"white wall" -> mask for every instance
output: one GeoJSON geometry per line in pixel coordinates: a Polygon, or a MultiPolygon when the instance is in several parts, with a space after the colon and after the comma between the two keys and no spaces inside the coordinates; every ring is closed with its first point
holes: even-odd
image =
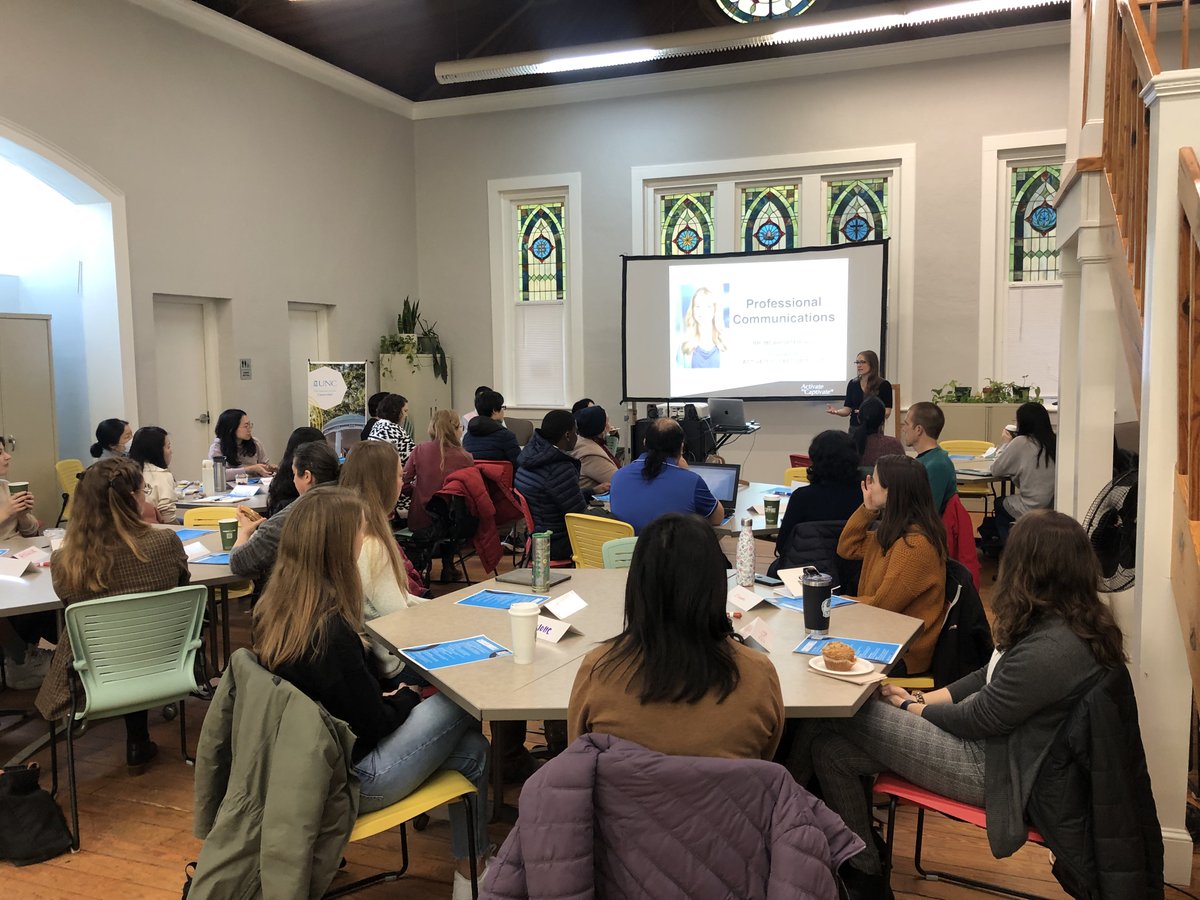
{"type": "Polygon", "coordinates": [[[8,312],[12,313],[19,312],[19,277],[12,275],[0,274],[0,312],[8,312]]]}
{"type": "MultiPolygon", "coordinates": [[[[179,374],[158,369],[153,343],[152,297],[155,292],[232,298],[232,338],[223,344],[223,404],[252,410],[259,435],[277,456],[291,427],[288,342],[280,339],[290,301],[333,304],[330,353],[336,358],[360,358],[372,352],[403,296],[416,293],[412,123],[120,0],[5,0],[0,18],[0,119],[63,152],[121,195],[128,232],[128,258],[138,409],[124,411],[135,423],[171,426],[172,410],[157,410],[155,379],[179,374]],[[238,381],[237,359],[253,358],[254,380],[238,381]]],[[[119,248],[115,263],[121,283],[119,248]]]]}
{"type": "MultiPolygon", "coordinates": [[[[620,399],[620,254],[633,250],[630,172],[632,167],[912,143],[916,145],[916,190],[914,234],[908,235],[915,261],[914,384],[903,385],[903,402],[927,398],[929,389],[954,377],[971,384],[976,370],[980,190],[979,149],[984,136],[1064,127],[1067,91],[1066,30],[1061,45],[746,85],[418,121],[416,127],[418,241],[422,308],[440,321],[443,340],[456,359],[455,402],[465,406],[475,385],[492,382],[486,181],[576,170],[582,173],[584,331],[586,336],[585,393],[614,411],[620,399]]],[[[755,441],[747,472],[755,479],[780,478],[788,450],[803,450],[816,431],[846,424],[823,414],[823,404],[755,404],[747,409],[766,426],[755,441]]],[[[728,446],[727,460],[746,463],[750,438],[728,446]]]]}

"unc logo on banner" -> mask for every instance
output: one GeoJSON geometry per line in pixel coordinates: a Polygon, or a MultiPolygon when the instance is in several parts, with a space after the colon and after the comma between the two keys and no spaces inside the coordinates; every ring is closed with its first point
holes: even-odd
{"type": "Polygon", "coordinates": [[[347,390],[346,382],[341,372],[328,366],[323,366],[313,370],[309,374],[308,389],[308,399],[311,404],[323,410],[328,410],[340,404],[345,397],[347,390]]]}

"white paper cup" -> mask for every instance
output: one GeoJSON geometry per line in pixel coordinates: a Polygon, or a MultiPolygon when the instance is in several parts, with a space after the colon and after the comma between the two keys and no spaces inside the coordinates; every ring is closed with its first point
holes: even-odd
{"type": "Polygon", "coordinates": [[[512,633],[512,641],[513,661],[518,664],[530,664],[533,660],[540,606],[533,602],[520,602],[510,605],[509,611],[512,633]]]}

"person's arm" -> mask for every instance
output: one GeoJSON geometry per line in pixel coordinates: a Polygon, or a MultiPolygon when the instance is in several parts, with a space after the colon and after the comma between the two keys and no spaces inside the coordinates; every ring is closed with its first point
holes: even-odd
{"type": "Polygon", "coordinates": [[[876,540],[875,535],[868,530],[877,518],[877,512],[868,508],[865,504],[859,507],[846,523],[839,538],[837,549],[837,555],[849,560],[860,560],[865,558],[867,547],[867,542],[876,540]]]}
{"type": "Polygon", "coordinates": [[[506,429],[502,433],[504,436],[503,440],[504,446],[502,450],[505,459],[511,463],[515,472],[519,465],[518,461],[521,451],[516,435],[506,429]]]}
{"type": "Polygon", "coordinates": [[[177,524],[178,516],[175,492],[176,488],[174,476],[169,472],[154,472],[153,481],[154,503],[159,523],[172,525],[177,524]]]}
{"type": "Polygon", "coordinates": [[[332,665],[331,680],[323,691],[326,707],[331,714],[346,721],[358,739],[374,745],[400,727],[420,701],[419,695],[409,689],[402,689],[385,698],[381,693],[378,681],[368,667],[361,642],[357,635],[343,623],[333,625],[325,660],[332,665]]]}
{"type": "MultiPolygon", "coordinates": [[[[234,575],[258,581],[264,579],[273,566],[277,555],[280,536],[286,517],[277,513],[275,517],[264,521],[253,530],[245,541],[235,545],[230,552],[230,568],[234,575]]],[[[242,537],[239,507],[239,542],[242,537]]]]}
{"type": "Polygon", "coordinates": [[[1030,445],[1027,437],[1019,436],[1006,445],[1001,447],[992,462],[991,471],[993,475],[1010,477],[1018,473],[1024,464],[1027,449],[1030,445]]]}
{"type": "Polygon", "coordinates": [[[848,417],[852,412],[851,408],[844,404],[841,407],[837,408],[828,403],[826,407],[826,413],[841,417],[848,417]]]}
{"type": "Polygon", "coordinates": [[[613,475],[618,469],[605,454],[588,454],[581,459],[581,475],[596,486],[595,491],[602,494],[606,489],[605,485],[609,484],[613,475]]]}
{"type": "Polygon", "coordinates": [[[769,675],[768,696],[767,701],[768,707],[766,712],[771,722],[771,734],[761,756],[765,760],[772,760],[777,751],[782,738],[786,721],[786,713],[777,672],[772,664],[769,675]]]}
{"type": "Polygon", "coordinates": [[[587,510],[588,504],[579,486],[578,479],[573,466],[570,466],[569,479],[564,476],[557,492],[560,509],[565,513],[581,513],[587,510]]]}
{"type": "Polygon", "coordinates": [[[890,382],[885,379],[881,383],[878,393],[878,397],[885,407],[885,420],[890,417],[893,411],[894,400],[893,395],[893,388],[890,382]]]}
{"type": "Polygon", "coordinates": [[[570,694],[567,717],[568,743],[572,742],[581,735],[590,732],[589,711],[590,689],[594,662],[585,659],[577,671],[570,694]]]}
{"type": "Polygon", "coordinates": [[[415,447],[404,463],[403,474],[404,485],[403,490],[403,494],[411,496],[413,491],[413,486],[417,477],[417,464],[418,452],[415,447]]]}
{"type": "Polygon", "coordinates": [[[363,618],[368,621],[411,606],[406,590],[397,580],[385,547],[374,537],[364,539],[358,562],[358,566],[364,595],[363,618]]]}

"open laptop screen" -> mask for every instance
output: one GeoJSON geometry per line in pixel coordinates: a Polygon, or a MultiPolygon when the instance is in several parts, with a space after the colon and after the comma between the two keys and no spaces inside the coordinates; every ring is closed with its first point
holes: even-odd
{"type": "Polygon", "coordinates": [[[736,504],[740,471],[740,465],[734,464],[690,464],[688,469],[702,477],[715,498],[720,501],[728,512],[732,512],[736,504]]]}

